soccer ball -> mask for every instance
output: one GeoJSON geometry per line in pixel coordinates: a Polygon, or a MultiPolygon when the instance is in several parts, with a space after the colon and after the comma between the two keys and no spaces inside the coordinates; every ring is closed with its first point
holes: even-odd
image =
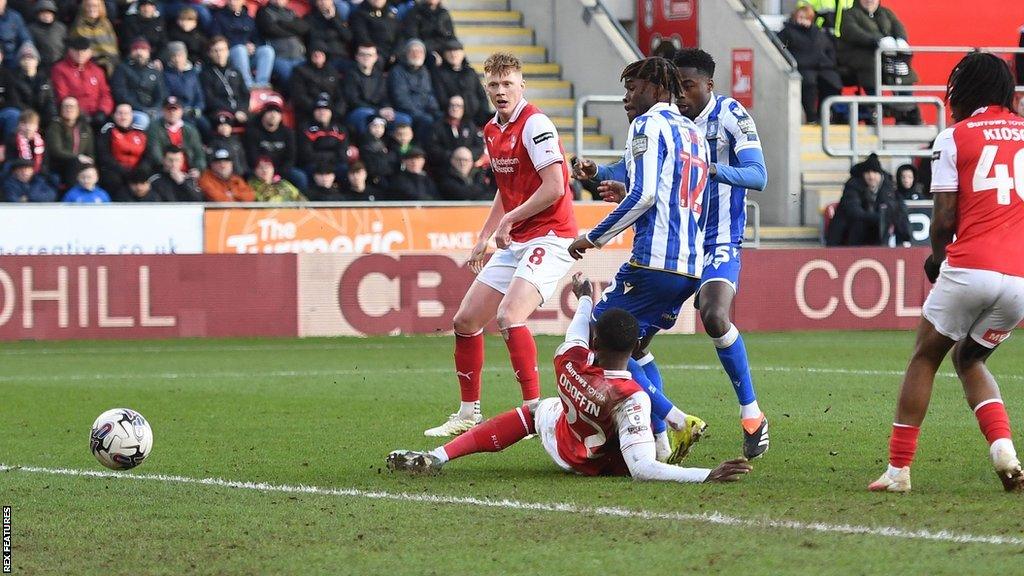
{"type": "Polygon", "coordinates": [[[131,469],[141,464],[151,451],[153,440],[152,430],[146,419],[140,414],[130,409],[116,408],[102,413],[93,424],[90,436],[90,449],[98,461],[107,468],[118,470],[131,469]]]}

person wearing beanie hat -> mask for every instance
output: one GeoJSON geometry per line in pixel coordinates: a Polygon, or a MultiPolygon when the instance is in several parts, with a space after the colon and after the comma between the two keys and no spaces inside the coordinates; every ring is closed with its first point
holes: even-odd
{"type": "Polygon", "coordinates": [[[57,192],[45,177],[37,173],[31,161],[19,158],[9,162],[10,172],[0,186],[3,192],[2,199],[8,202],[55,202],[57,198],[57,192]]]}
{"type": "Polygon", "coordinates": [[[347,110],[342,94],[341,75],[328,61],[327,51],[323,43],[317,39],[313,39],[310,43],[308,54],[308,61],[295,68],[292,74],[289,91],[290,99],[300,125],[310,121],[317,99],[326,98],[331,102],[331,108],[335,118],[343,118],[347,110]]]}
{"type": "Polygon", "coordinates": [[[445,43],[455,39],[455,32],[451,16],[448,10],[442,6],[440,0],[426,0],[416,4],[405,16],[403,20],[403,35],[407,38],[421,38],[430,53],[440,54],[444,48],[445,43]]]}
{"type": "Polygon", "coordinates": [[[402,168],[400,172],[390,179],[387,195],[382,199],[396,201],[431,201],[440,199],[434,182],[425,171],[425,152],[418,146],[412,145],[402,154],[402,168]]]}
{"type": "Polygon", "coordinates": [[[145,37],[139,36],[130,42],[129,58],[119,63],[110,81],[112,94],[117,102],[130,104],[135,114],[134,124],[141,130],[146,130],[151,120],[155,119],[159,116],[162,103],[167,96],[163,73],[151,58],[151,44],[145,37]]]}
{"type": "Polygon", "coordinates": [[[239,136],[234,133],[235,124],[235,116],[230,110],[221,110],[213,115],[213,133],[207,143],[207,153],[211,154],[218,149],[226,149],[231,156],[233,167],[233,173],[241,175],[246,174],[249,169],[243,144],[239,136]]]}
{"type": "Polygon", "coordinates": [[[65,43],[68,33],[66,25],[56,19],[57,8],[54,0],[39,0],[36,4],[36,8],[33,18],[27,26],[32,39],[32,44],[39,50],[41,62],[45,68],[49,68],[63,57],[65,50],[65,43]]]}
{"type": "Polygon", "coordinates": [[[390,71],[387,79],[390,98],[396,109],[412,117],[415,132],[426,135],[433,123],[442,117],[440,108],[434,94],[430,75],[425,65],[426,53],[424,43],[416,38],[407,41],[402,62],[390,71]]]}
{"type": "MultiPolygon", "coordinates": [[[[306,173],[297,166],[297,149],[295,132],[283,124],[281,106],[278,101],[272,100],[267,103],[261,113],[247,127],[244,137],[247,158],[251,163],[262,157],[269,157],[276,168],[276,173],[282,175],[301,190],[305,190],[308,180],[306,173]]],[[[255,170],[255,163],[251,166],[255,170]]]]}
{"type": "Polygon", "coordinates": [[[146,203],[151,202],[173,202],[175,198],[167,198],[159,194],[153,190],[152,184],[156,177],[152,173],[148,168],[141,167],[129,172],[125,178],[127,193],[123,199],[114,201],[146,203]]]}
{"type": "Polygon", "coordinates": [[[124,17],[118,29],[122,53],[128,53],[137,39],[144,38],[148,43],[152,54],[159,54],[168,40],[163,17],[158,11],[155,0],[138,0],[137,5],[137,12],[124,17]]]}
{"type": "Polygon", "coordinates": [[[394,173],[399,162],[397,151],[393,151],[385,139],[385,133],[386,123],[383,118],[374,115],[367,123],[366,131],[360,135],[358,140],[359,158],[365,163],[368,175],[368,180],[371,184],[379,186],[386,186],[387,181],[394,173]]]}
{"type": "Polygon", "coordinates": [[[850,171],[851,177],[846,183],[835,216],[829,226],[827,244],[853,246],[878,245],[888,240],[889,228],[893,229],[897,242],[902,243],[911,241],[909,218],[905,202],[897,195],[892,178],[882,167],[877,155],[872,154],[862,162],[853,166],[850,171]]]}
{"type": "Polygon", "coordinates": [[[333,107],[327,95],[323,94],[317,100],[312,117],[305,125],[302,133],[297,136],[299,152],[300,163],[307,173],[311,174],[315,166],[326,163],[333,163],[337,169],[343,167],[351,141],[347,131],[340,123],[334,120],[333,107]]]}
{"type": "Polygon", "coordinates": [[[493,116],[486,94],[475,69],[467,64],[463,44],[457,40],[450,40],[444,45],[442,55],[442,64],[431,71],[434,93],[442,112],[446,111],[452,97],[458,95],[464,98],[464,117],[472,121],[478,126],[484,126],[493,116]]]}

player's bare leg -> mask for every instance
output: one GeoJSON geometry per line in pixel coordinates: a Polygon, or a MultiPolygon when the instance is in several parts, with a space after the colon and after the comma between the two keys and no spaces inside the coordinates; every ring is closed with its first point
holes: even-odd
{"type": "Polygon", "coordinates": [[[1024,491],[1024,474],[1013,443],[1009,420],[995,379],[987,367],[986,361],[995,349],[979,344],[970,337],[956,344],[953,353],[953,363],[964,389],[966,399],[977,419],[982,432],[990,446],[990,456],[996,472],[1006,491],[1024,491]]]}
{"type": "Polygon", "coordinates": [[[479,281],[474,281],[465,296],[454,318],[455,347],[454,351],[456,375],[459,381],[461,401],[459,410],[451,415],[445,423],[424,432],[425,436],[442,437],[460,434],[481,421],[480,396],[482,373],[484,362],[484,340],[483,329],[495,316],[504,295],[497,290],[479,281]]]}
{"type": "Polygon", "coordinates": [[[543,302],[542,296],[535,285],[520,277],[514,277],[510,284],[507,292],[497,308],[496,318],[509,352],[512,367],[516,378],[520,385],[524,404],[533,407],[539,399],[540,393],[536,343],[531,332],[525,323],[529,317],[543,302]]]}
{"type": "Polygon", "coordinates": [[[955,342],[937,331],[931,322],[922,317],[919,327],[915,348],[905,373],[901,387],[889,445],[889,467],[878,480],[869,485],[869,491],[909,492],[911,488],[910,467],[916,452],[919,432],[927,411],[936,374],[943,360],[955,342]]]}
{"type": "Polygon", "coordinates": [[[730,283],[718,281],[710,281],[701,286],[699,294],[700,314],[706,332],[713,342],[723,367],[729,376],[740,404],[740,418],[744,435],[743,454],[748,460],[762,456],[769,449],[768,421],[757,403],[744,342],[738,330],[732,322],[731,313],[735,290],[730,283]]]}

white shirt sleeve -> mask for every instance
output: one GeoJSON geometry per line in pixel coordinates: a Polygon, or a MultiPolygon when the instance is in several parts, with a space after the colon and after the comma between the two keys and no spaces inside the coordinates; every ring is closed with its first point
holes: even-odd
{"type": "Polygon", "coordinates": [[[616,421],[621,452],[633,479],[640,481],[668,481],[698,483],[706,480],[712,470],[701,468],[684,468],[667,464],[657,461],[654,437],[650,425],[651,414],[650,400],[645,392],[639,391],[618,404],[613,415],[616,421]]]}
{"type": "Polygon", "coordinates": [[[957,192],[959,188],[957,164],[957,150],[953,135],[954,127],[946,129],[937,136],[933,146],[931,167],[932,171],[931,189],[931,193],[957,192]]]}
{"type": "Polygon", "coordinates": [[[548,116],[538,113],[529,117],[524,126],[522,135],[523,139],[523,145],[526,147],[536,172],[556,162],[563,162],[562,154],[560,150],[557,130],[548,116]]]}
{"type": "MultiPolygon", "coordinates": [[[[719,115],[720,121],[720,127],[730,135],[734,143],[733,150],[737,153],[746,149],[761,149],[762,147],[754,120],[740,103],[731,98],[722,103],[724,108],[719,115]]],[[[720,157],[719,161],[726,161],[720,157]]]]}
{"type": "Polygon", "coordinates": [[[555,357],[560,356],[573,347],[578,346],[588,349],[590,337],[590,320],[594,304],[592,298],[588,296],[583,296],[578,303],[577,309],[566,333],[565,341],[558,348],[555,353],[555,357]]]}

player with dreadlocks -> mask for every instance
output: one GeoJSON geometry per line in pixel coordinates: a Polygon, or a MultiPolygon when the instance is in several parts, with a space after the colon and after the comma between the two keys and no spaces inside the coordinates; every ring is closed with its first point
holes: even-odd
{"type": "Polygon", "coordinates": [[[915,347],[901,386],[889,446],[889,468],[868,489],[874,491],[906,492],[911,490],[910,465],[915,455],[920,428],[927,411],[936,372],[949,351],[969,404],[989,445],[989,456],[1005,491],[1024,491],[1024,475],[1013,444],[1009,420],[996,382],[985,361],[1024,318],[1024,119],[1010,111],[1014,94],[1014,80],[1006,63],[992,54],[976,52],[964,57],[951,73],[945,94],[956,124],[939,134],[934,144],[931,188],[934,204],[930,235],[932,251],[923,265],[929,281],[935,284],[924,304],[915,347]]]}
{"type": "MultiPolygon", "coordinates": [[[[569,246],[569,254],[579,260],[589,248],[602,247],[632,225],[635,236],[630,260],[622,266],[594,310],[593,317],[598,320],[609,309],[622,308],[638,319],[640,339],[673,326],[683,304],[698,289],[703,262],[703,235],[698,223],[708,171],[708,153],[706,144],[694,123],[683,116],[672,102],[673,95],[679,90],[679,80],[674,65],[664,58],[652,57],[631,64],[624,69],[620,78],[625,84],[624,108],[631,123],[626,143],[625,164],[625,196],[620,204],[588,233],[580,236],[569,246]]],[[[631,358],[628,366],[634,379],[651,394],[654,432],[659,460],[677,464],[707,427],[703,421],[674,407],[660,391],[660,380],[655,384],[646,376],[644,368],[631,358]],[[673,431],[671,440],[666,429],[666,420],[673,431]]]]}

